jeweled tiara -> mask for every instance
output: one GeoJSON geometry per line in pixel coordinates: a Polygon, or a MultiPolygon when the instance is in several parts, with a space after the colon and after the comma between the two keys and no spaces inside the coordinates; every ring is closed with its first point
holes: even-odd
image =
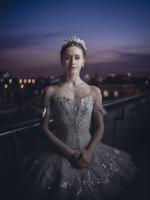
{"type": "Polygon", "coordinates": [[[63,47],[67,45],[68,43],[73,42],[79,43],[81,46],[82,44],[82,46],[86,51],[87,49],[87,48],[84,41],[79,38],[80,37],[74,36],[72,37],[71,37],[65,40],[62,46],[63,47]]]}

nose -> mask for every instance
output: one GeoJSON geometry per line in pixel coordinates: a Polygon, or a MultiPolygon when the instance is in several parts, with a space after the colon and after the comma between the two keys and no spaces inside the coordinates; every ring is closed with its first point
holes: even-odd
{"type": "Polygon", "coordinates": [[[75,62],[75,60],[73,56],[71,59],[71,64],[73,65],[75,62]]]}

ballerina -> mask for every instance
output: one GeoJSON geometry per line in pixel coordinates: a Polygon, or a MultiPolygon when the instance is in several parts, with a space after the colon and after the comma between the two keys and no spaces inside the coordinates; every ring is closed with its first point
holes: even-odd
{"type": "Polygon", "coordinates": [[[64,67],[64,81],[58,85],[52,86],[48,86],[45,90],[43,97],[43,104],[41,124],[41,132],[45,137],[46,142],[40,150],[33,158],[29,166],[26,170],[26,182],[25,187],[29,198],[37,200],[66,200],[70,199],[75,200],[94,200],[105,199],[108,197],[114,197],[117,193],[123,187],[124,183],[132,181],[136,171],[136,167],[134,164],[130,155],[120,150],[102,143],[101,140],[103,136],[104,128],[102,102],[102,97],[100,89],[98,87],[89,85],[80,78],[80,73],[81,69],[85,64],[87,48],[85,42],[78,37],[74,36],[65,41],[61,48],[60,55],[61,62],[64,67]],[[53,118],[56,128],[55,133],[49,129],[49,120],[51,116],[53,118]],[[91,121],[92,119],[96,126],[94,133],[90,133],[90,127],[91,121]]]}

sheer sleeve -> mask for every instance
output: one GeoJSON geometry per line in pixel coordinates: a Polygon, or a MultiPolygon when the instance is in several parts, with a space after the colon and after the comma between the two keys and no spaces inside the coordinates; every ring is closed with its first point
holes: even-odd
{"type": "Polygon", "coordinates": [[[94,98],[95,96],[94,100],[93,111],[93,113],[98,113],[96,114],[100,113],[104,115],[107,113],[102,104],[102,95],[100,89],[98,87],[94,87],[95,93],[94,98]]]}
{"type": "Polygon", "coordinates": [[[45,89],[42,97],[41,110],[41,118],[45,118],[46,117],[50,118],[50,97],[49,93],[47,89],[45,89]]]}
{"type": "Polygon", "coordinates": [[[102,105],[96,106],[98,105],[94,105],[93,110],[93,112],[99,112],[103,114],[104,115],[106,115],[107,111],[105,109],[102,105]]]}

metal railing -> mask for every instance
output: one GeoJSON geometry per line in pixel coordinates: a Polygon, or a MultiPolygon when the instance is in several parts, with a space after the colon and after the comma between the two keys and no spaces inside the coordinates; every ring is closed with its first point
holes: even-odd
{"type": "MultiPolygon", "coordinates": [[[[148,93],[146,93],[132,96],[123,98],[109,102],[106,102],[103,104],[103,108],[107,111],[106,112],[113,108],[117,107],[121,107],[121,116],[118,116],[118,119],[123,119],[124,112],[125,108],[125,104],[126,105],[132,102],[135,102],[136,104],[137,109],[139,108],[141,103],[140,100],[144,98],[145,99],[147,104],[150,104],[150,92],[148,93]]],[[[23,131],[37,127],[40,125],[39,119],[35,119],[33,120],[32,120],[16,124],[13,126],[12,130],[6,131],[0,133],[0,139],[4,137],[10,136],[18,134],[21,134],[22,132],[23,131]]],[[[54,121],[51,118],[50,123],[54,121]]]]}

